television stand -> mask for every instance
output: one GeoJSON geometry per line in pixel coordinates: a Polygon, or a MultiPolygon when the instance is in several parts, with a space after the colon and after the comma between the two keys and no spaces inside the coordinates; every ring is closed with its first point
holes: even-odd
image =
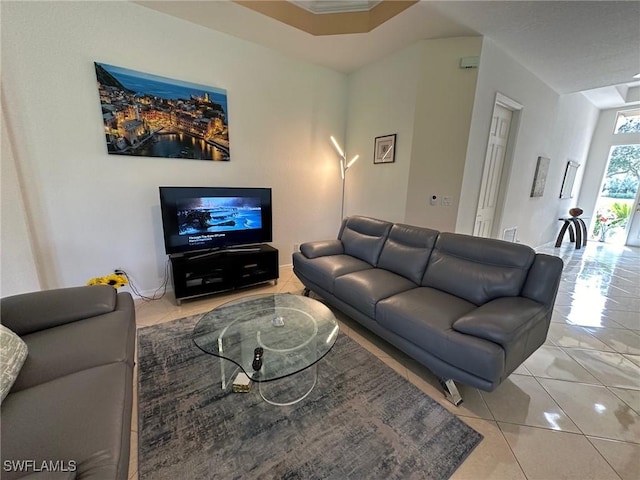
{"type": "Polygon", "coordinates": [[[177,304],[181,304],[182,300],[228,291],[272,281],[276,284],[279,277],[278,250],[267,244],[243,246],[206,252],[198,252],[168,255],[171,261],[173,285],[177,304]]]}

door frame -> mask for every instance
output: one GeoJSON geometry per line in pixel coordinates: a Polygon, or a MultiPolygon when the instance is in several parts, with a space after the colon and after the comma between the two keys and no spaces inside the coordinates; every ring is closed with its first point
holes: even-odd
{"type": "MultiPolygon", "coordinates": [[[[626,226],[626,234],[624,246],[628,246],[639,247],[640,244],[636,243],[634,238],[632,242],[629,241],[632,231],[632,227],[635,229],[640,228],[640,226],[634,223],[640,222],[640,185],[637,191],[635,199],[632,205],[632,210],[626,226]]],[[[637,236],[640,237],[640,235],[637,236]]]]}
{"type": "MultiPolygon", "coordinates": [[[[500,178],[493,223],[490,234],[491,238],[500,238],[502,218],[506,196],[506,192],[510,179],[514,153],[519,130],[522,111],[524,106],[511,98],[499,92],[496,92],[493,107],[489,121],[489,131],[496,109],[496,105],[511,111],[512,115],[505,153],[504,161],[500,178]]],[[[486,165],[483,165],[482,175],[480,179],[480,188],[478,194],[476,213],[477,214],[480,204],[480,194],[482,190],[482,178],[484,178],[484,169],[486,165]]],[[[485,163],[488,150],[490,135],[490,130],[487,134],[487,147],[485,151],[485,163]]]]}

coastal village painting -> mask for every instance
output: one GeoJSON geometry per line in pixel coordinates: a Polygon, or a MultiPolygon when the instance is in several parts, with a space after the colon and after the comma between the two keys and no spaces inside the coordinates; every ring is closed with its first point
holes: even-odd
{"type": "Polygon", "coordinates": [[[95,65],[108,154],[220,161],[230,161],[227,107],[227,96],[225,90],[167,78],[101,63],[95,65]]]}

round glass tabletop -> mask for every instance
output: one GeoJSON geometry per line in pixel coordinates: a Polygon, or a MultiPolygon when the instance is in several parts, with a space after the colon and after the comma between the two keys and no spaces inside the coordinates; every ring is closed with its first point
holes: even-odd
{"type": "MultiPolygon", "coordinates": [[[[313,365],[331,350],[336,340],[339,328],[333,313],[324,304],[307,297],[291,294],[266,294],[239,298],[224,304],[205,314],[194,328],[193,339],[196,345],[205,352],[233,362],[241,368],[248,377],[257,382],[263,382],[279,379],[299,372],[313,365]]],[[[225,372],[223,367],[223,385],[225,382],[225,372]]]]}

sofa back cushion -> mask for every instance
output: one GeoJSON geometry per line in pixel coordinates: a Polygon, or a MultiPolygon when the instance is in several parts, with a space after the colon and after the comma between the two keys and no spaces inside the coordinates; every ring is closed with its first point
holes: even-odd
{"type": "Polygon", "coordinates": [[[426,228],[400,224],[394,224],[391,229],[384,245],[377,266],[398,274],[410,280],[419,285],[424,274],[426,266],[438,236],[438,231],[426,228]]]}
{"type": "Polygon", "coordinates": [[[435,288],[457,296],[477,305],[481,305],[495,298],[515,296],[519,296],[536,253],[528,246],[497,240],[450,233],[440,233],[422,281],[422,285],[435,288]]]}
{"type": "Polygon", "coordinates": [[[388,222],[367,217],[357,216],[353,216],[344,220],[338,237],[342,242],[344,246],[344,253],[360,259],[367,262],[372,265],[377,265],[381,250],[391,228],[392,224],[388,222]]]}

